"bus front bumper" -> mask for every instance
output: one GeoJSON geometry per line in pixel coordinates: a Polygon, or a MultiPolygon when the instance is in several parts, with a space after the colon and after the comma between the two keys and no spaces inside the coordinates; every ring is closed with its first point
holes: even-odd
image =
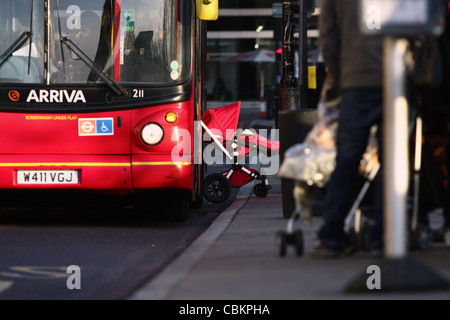
{"type": "Polygon", "coordinates": [[[136,190],[151,189],[165,189],[169,188],[191,190],[193,178],[192,170],[193,166],[189,163],[177,162],[172,162],[169,156],[141,156],[132,156],[131,161],[129,156],[110,156],[100,155],[86,156],[80,155],[76,156],[72,155],[2,155],[0,159],[0,189],[49,189],[91,191],[96,193],[115,194],[127,194],[132,193],[136,190]]]}

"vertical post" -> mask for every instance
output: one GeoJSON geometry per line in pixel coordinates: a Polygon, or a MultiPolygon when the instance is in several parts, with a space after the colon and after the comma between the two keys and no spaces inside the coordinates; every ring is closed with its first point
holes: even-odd
{"type": "Polygon", "coordinates": [[[267,108],[268,110],[267,102],[265,99],[265,73],[264,64],[260,62],[258,67],[260,72],[260,118],[266,118],[267,116],[267,108]]]}
{"type": "Polygon", "coordinates": [[[420,176],[420,172],[422,164],[421,162],[422,154],[422,135],[423,125],[422,120],[420,116],[416,116],[416,127],[415,146],[414,169],[414,186],[413,205],[413,209],[411,221],[411,231],[415,232],[418,228],[419,210],[419,198],[420,176]]]}
{"type": "Polygon", "coordinates": [[[283,11],[283,73],[280,86],[281,110],[294,110],[298,109],[297,82],[295,77],[294,54],[293,50],[294,36],[293,5],[292,1],[282,1],[283,11]]]}
{"type": "Polygon", "coordinates": [[[383,109],[384,119],[383,127],[384,135],[384,158],[383,162],[384,170],[383,180],[384,186],[385,254],[387,258],[404,258],[407,253],[407,226],[406,203],[409,181],[408,136],[408,104],[405,94],[405,83],[406,68],[404,59],[408,45],[405,39],[397,39],[390,36],[386,36],[383,43],[384,49],[384,105],[383,109]]]}
{"type": "Polygon", "coordinates": [[[308,51],[307,42],[307,25],[308,11],[306,0],[299,0],[299,57],[298,61],[299,65],[299,76],[298,74],[299,82],[299,90],[300,108],[307,108],[308,79],[308,60],[307,49],[308,51]]]}
{"type": "MultiPolygon", "coordinates": [[[[46,11],[44,17],[45,30],[44,39],[44,43],[47,44],[49,40],[51,35],[50,36],[51,31],[49,25],[49,20],[51,16],[51,14],[50,1],[44,1],[44,8],[46,11]]],[[[45,63],[44,66],[44,78],[47,85],[50,85],[50,68],[49,68],[47,63],[45,63]]],[[[46,61],[49,61],[49,46],[45,45],[44,46],[44,56],[46,61]]],[[[32,1],[32,10],[31,14],[34,15],[34,1],[32,1]]],[[[33,15],[31,18],[31,24],[33,20],[33,15]]],[[[31,49],[31,42],[29,43],[30,47],[30,51],[31,49]]]]}
{"type": "MultiPolygon", "coordinates": [[[[305,138],[317,121],[317,109],[306,109],[306,103],[303,104],[300,109],[298,103],[299,99],[298,92],[299,89],[295,75],[295,65],[294,48],[299,46],[298,41],[294,39],[294,29],[296,24],[294,20],[294,10],[298,12],[299,1],[282,1],[283,13],[283,75],[280,85],[280,90],[281,110],[278,115],[279,134],[280,140],[280,161],[283,162],[285,152],[291,147],[298,143],[303,142],[305,138]]],[[[294,180],[282,178],[281,184],[283,203],[283,217],[289,218],[295,209],[295,200],[293,196],[294,186],[294,180]]],[[[307,76],[307,71],[303,68],[302,72],[307,76]]],[[[302,94],[302,98],[306,98],[306,91],[302,94]]],[[[301,0],[303,6],[305,0],[301,0]]],[[[303,83],[307,85],[307,80],[303,83]]],[[[307,15],[307,9],[304,14],[307,15]]]]}

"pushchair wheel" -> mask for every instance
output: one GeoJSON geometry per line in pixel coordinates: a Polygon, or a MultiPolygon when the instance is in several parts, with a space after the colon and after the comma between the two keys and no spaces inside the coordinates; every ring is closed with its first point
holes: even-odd
{"type": "Polygon", "coordinates": [[[347,253],[352,254],[359,250],[363,250],[365,251],[369,250],[368,243],[368,221],[365,220],[362,224],[361,222],[360,228],[358,232],[354,228],[350,229],[348,233],[347,234],[347,253]]]}
{"type": "Polygon", "coordinates": [[[286,254],[287,245],[293,245],[295,249],[296,256],[302,256],[304,251],[303,231],[297,230],[292,233],[287,233],[282,231],[277,232],[276,237],[276,241],[278,248],[278,255],[283,258],[286,254]]]}
{"type": "Polygon", "coordinates": [[[302,256],[304,251],[304,245],[303,238],[303,234],[301,230],[296,230],[292,235],[292,240],[293,244],[295,247],[295,251],[297,256],[302,256]]]}
{"type": "Polygon", "coordinates": [[[256,184],[253,189],[254,194],[258,197],[263,198],[267,197],[268,193],[268,189],[264,184],[260,183],[258,184],[256,184]]]}
{"type": "Polygon", "coordinates": [[[287,236],[286,232],[282,231],[278,231],[276,235],[276,242],[278,251],[278,255],[283,258],[286,254],[287,240],[287,236]]]}
{"type": "Polygon", "coordinates": [[[422,250],[422,251],[430,249],[433,245],[434,239],[433,233],[430,227],[423,225],[419,224],[416,229],[416,230],[411,231],[410,238],[410,249],[413,250],[422,250]]]}
{"type": "Polygon", "coordinates": [[[218,173],[208,175],[203,181],[202,184],[202,190],[203,194],[207,200],[213,203],[219,203],[223,202],[229,198],[231,191],[231,186],[229,181],[223,174],[218,173]]]}

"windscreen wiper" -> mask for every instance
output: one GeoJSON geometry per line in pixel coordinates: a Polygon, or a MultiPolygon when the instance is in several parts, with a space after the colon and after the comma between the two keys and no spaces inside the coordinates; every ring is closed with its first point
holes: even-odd
{"type": "Polygon", "coordinates": [[[32,33],[28,31],[24,31],[18,38],[0,57],[0,66],[18,49],[22,47],[26,42],[27,40],[31,39],[32,33]]]}
{"type": "Polygon", "coordinates": [[[121,85],[110,77],[97,67],[95,63],[68,37],[61,37],[61,42],[66,45],[68,49],[72,51],[95,73],[118,95],[122,95],[129,96],[128,91],[121,85]]]}
{"type": "MultiPolygon", "coordinates": [[[[62,34],[61,23],[60,13],[59,0],[57,0],[56,5],[57,3],[57,11],[58,23],[59,35],[60,39],[62,38],[62,34]]],[[[66,75],[65,58],[63,46],[60,46],[61,54],[62,61],[63,67],[64,78],[66,79],[66,75]]]]}
{"type": "Polygon", "coordinates": [[[34,7],[34,0],[32,0],[31,9],[30,23],[30,27],[29,29],[31,34],[29,38],[29,47],[28,64],[28,74],[30,73],[31,57],[32,43],[32,39],[31,35],[33,34],[33,25],[34,7]]]}

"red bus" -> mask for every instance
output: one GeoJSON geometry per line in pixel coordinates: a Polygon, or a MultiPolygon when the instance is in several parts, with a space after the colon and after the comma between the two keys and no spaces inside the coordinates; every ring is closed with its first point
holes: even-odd
{"type": "Polygon", "coordinates": [[[145,212],[160,205],[166,220],[181,221],[187,218],[189,206],[201,206],[203,200],[201,184],[205,169],[193,159],[201,143],[194,143],[196,121],[200,119],[206,103],[204,76],[206,37],[206,20],[217,19],[218,7],[216,0],[3,0],[0,4],[0,167],[0,196],[2,200],[17,198],[25,200],[32,196],[37,202],[52,201],[70,195],[85,199],[82,195],[107,196],[132,198],[136,210],[145,212]],[[182,143],[185,147],[183,161],[174,161],[173,153],[182,143]],[[181,141],[180,131],[192,133],[189,141],[181,141]]]}

